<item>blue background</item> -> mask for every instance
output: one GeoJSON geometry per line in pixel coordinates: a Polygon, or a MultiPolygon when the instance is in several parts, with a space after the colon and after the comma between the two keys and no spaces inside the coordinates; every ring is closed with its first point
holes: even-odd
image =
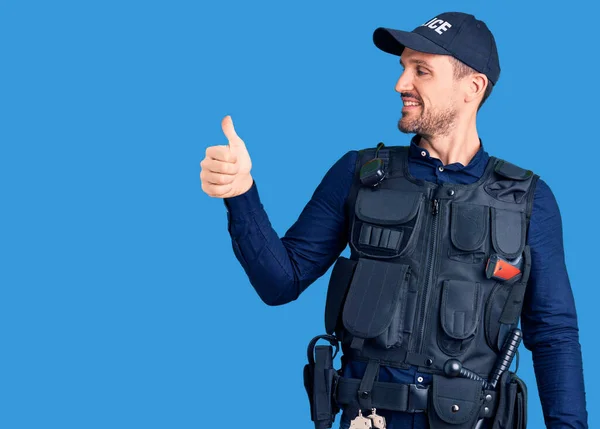
{"type": "MultiPolygon", "coordinates": [[[[309,339],[323,331],[323,313],[328,274],[317,281],[295,302],[274,309],[261,303],[232,252],[223,202],[203,194],[197,174],[207,146],[227,143],[219,125],[223,116],[231,113],[238,133],[245,140],[253,162],[253,175],[274,228],[281,236],[296,219],[328,168],[347,151],[377,144],[406,145],[410,138],[395,129],[402,104],[393,89],[400,70],[396,58],[376,50],[370,37],[378,25],[410,30],[446,10],[467,11],[486,21],[496,36],[503,71],[496,89],[479,114],[478,128],[487,152],[536,171],[553,188],[563,216],[566,259],[578,309],[591,428],[600,423],[594,404],[599,400],[595,309],[599,300],[597,275],[598,206],[593,184],[597,182],[598,143],[596,46],[598,5],[579,0],[538,7],[529,2],[429,1],[425,2],[296,2],[105,1],[0,2],[0,127],[1,149],[0,428],[197,428],[212,427],[311,428],[301,375],[309,339]]],[[[530,428],[542,428],[543,422],[529,353],[522,346],[520,373],[530,389],[530,428]]]]}

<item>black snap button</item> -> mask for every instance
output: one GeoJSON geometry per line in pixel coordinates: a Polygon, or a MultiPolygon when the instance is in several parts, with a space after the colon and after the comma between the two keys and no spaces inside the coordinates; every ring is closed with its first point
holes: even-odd
{"type": "Polygon", "coordinates": [[[490,410],[488,407],[484,407],[484,415],[488,416],[487,415],[489,414],[490,410]]]}
{"type": "Polygon", "coordinates": [[[452,196],[456,193],[455,192],[453,189],[449,189],[448,191],[448,195],[451,196],[452,196]]]}
{"type": "Polygon", "coordinates": [[[451,410],[453,413],[457,413],[460,409],[458,405],[454,404],[453,406],[452,404],[451,410]]]}
{"type": "Polygon", "coordinates": [[[369,397],[370,393],[371,392],[366,391],[362,391],[360,394],[361,398],[363,399],[367,399],[369,397]]]}
{"type": "Polygon", "coordinates": [[[486,401],[488,402],[492,400],[492,395],[488,394],[487,394],[485,398],[486,401]]]}
{"type": "Polygon", "coordinates": [[[428,358],[425,363],[426,363],[427,366],[431,366],[433,364],[433,360],[430,358],[428,358]]]}

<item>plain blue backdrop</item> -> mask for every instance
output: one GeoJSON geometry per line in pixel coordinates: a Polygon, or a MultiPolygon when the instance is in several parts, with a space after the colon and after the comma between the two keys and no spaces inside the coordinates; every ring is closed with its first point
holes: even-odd
{"type": "MultiPolygon", "coordinates": [[[[292,225],[329,167],[347,151],[377,144],[407,145],[410,137],[395,129],[402,105],[393,88],[400,71],[397,58],[377,50],[372,43],[372,32],[378,25],[410,30],[444,11],[466,11],[487,22],[497,41],[503,73],[494,92],[480,113],[478,127],[487,152],[535,171],[552,187],[562,212],[567,265],[578,309],[591,428],[599,424],[596,316],[599,299],[597,270],[598,206],[596,193],[598,150],[597,17],[600,9],[593,1],[575,0],[548,6],[543,2],[413,1],[343,2],[175,1],[0,1],[0,177],[1,181],[0,428],[199,428],[212,427],[311,428],[309,412],[301,375],[309,339],[322,332],[328,271],[295,302],[274,309],[261,303],[232,252],[223,202],[201,192],[198,167],[207,146],[227,143],[219,123],[229,113],[253,160],[253,175],[274,228],[281,236],[292,225]]],[[[522,346],[520,374],[530,385],[530,428],[544,428],[530,355],[522,346]]]]}

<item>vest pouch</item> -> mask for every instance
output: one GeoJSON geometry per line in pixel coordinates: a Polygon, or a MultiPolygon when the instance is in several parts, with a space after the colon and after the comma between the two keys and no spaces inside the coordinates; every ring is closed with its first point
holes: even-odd
{"type": "Polygon", "coordinates": [[[439,375],[433,375],[432,386],[428,406],[428,413],[429,426],[433,429],[470,429],[474,428],[480,416],[480,411],[484,402],[482,382],[465,378],[450,378],[439,375]]]}
{"type": "Polygon", "coordinates": [[[328,286],[325,310],[325,324],[326,332],[331,335],[338,331],[342,306],[357,265],[357,261],[340,256],[333,267],[328,286]]]}
{"type": "Polygon", "coordinates": [[[400,257],[409,255],[415,248],[418,238],[422,218],[420,214],[424,197],[422,192],[407,192],[388,189],[375,189],[363,187],[359,189],[355,205],[355,216],[352,227],[350,244],[362,257],[371,257],[383,259],[400,257]]]}
{"type": "Polygon", "coordinates": [[[511,371],[506,371],[501,377],[498,383],[498,404],[496,414],[491,425],[491,429],[525,429],[527,422],[527,389],[525,383],[511,371]]]}
{"type": "Polygon", "coordinates": [[[353,337],[364,340],[370,340],[377,346],[387,349],[400,346],[403,340],[403,332],[410,273],[410,266],[383,261],[359,258],[350,286],[343,310],[342,318],[344,326],[353,337]]]}
{"type": "Polygon", "coordinates": [[[504,306],[506,303],[512,287],[513,285],[501,282],[497,282],[494,286],[485,305],[485,319],[484,324],[486,341],[489,347],[497,353],[499,352],[502,345],[502,341],[499,341],[499,337],[501,325],[500,319],[504,306]]]}
{"type": "Polygon", "coordinates": [[[441,329],[438,335],[438,345],[443,352],[451,356],[457,356],[463,354],[468,348],[474,340],[476,331],[479,324],[482,305],[482,295],[481,284],[473,282],[453,280],[447,280],[443,282],[440,312],[440,321],[441,329]]]}

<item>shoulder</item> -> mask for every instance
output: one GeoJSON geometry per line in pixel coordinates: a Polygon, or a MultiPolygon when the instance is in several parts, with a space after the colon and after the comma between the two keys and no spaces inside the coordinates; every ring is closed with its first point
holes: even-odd
{"type": "Polygon", "coordinates": [[[534,198],[532,217],[541,218],[546,218],[550,216],[559,216],[559,207],[555,196],[549,185],[541,178],[537,181],[534,198]]]}
{"type": "Polygon", "coordinates": [[[352,175],[355,169],[356,164],[360,155],[360,150],[349,150],[340,157],[338,159],[333,165],[330,169],[329,173],[335,175],[344,174],[348,174],[352,175]]]}

